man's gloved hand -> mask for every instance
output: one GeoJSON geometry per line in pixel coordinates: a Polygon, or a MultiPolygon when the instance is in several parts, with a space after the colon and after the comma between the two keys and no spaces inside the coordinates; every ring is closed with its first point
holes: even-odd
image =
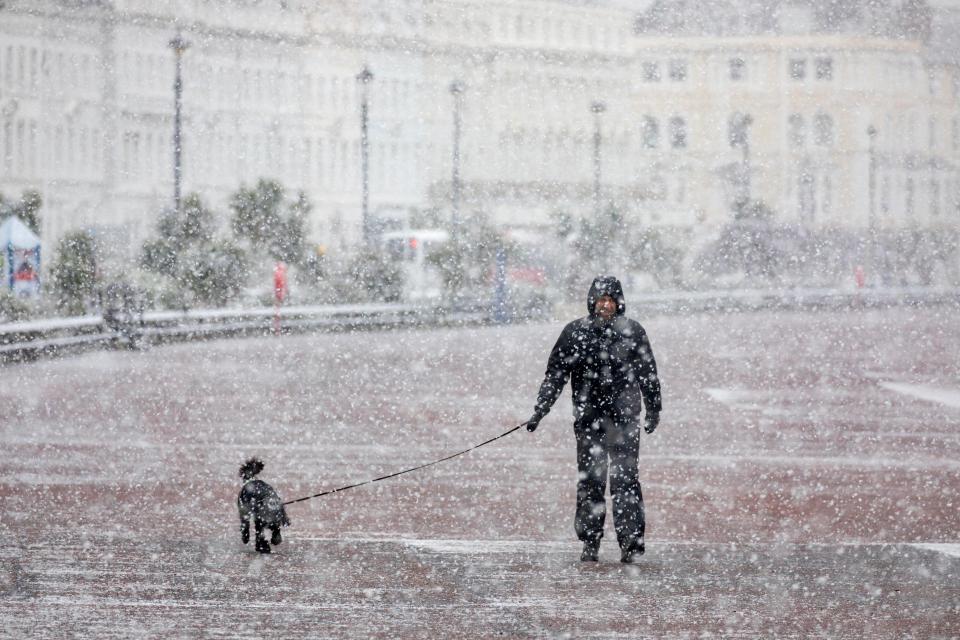
{"type": "Polygon", "coordinates": [[[651,413],[652,412],[647,412],[644,425],[644,429],[647,434],[652,434],[655,430],[659,424],[660,416],[659,412],[651,413]]]}
{"type": "Polygon", "coordinates": [[[534,432],[537,428],[543,416],[538,413],[534,413],[529,420],[524,423],[528,432],[534,432]]]}

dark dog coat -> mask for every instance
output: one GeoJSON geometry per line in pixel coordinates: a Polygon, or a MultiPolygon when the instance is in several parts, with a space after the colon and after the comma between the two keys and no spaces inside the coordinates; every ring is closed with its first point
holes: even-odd
{"type": "Polygon", "coordinates": [[[282,542],[280,527],[289,526],[290,522],[281,499],[275,490],[267,483],[254,477],[263,469],[263,463],[257,459],[251,459],[240,468],[240,476],[246,481],[238,494],[237,502],[241,525],[241,539],[245,545],[249,540],[250,525],[253,524],[256,537],[256,550],[261,553],[270,553],[270,544],[276,545],[282,542]],[[270,543],[263,536],[264,529],[271,529],[272,533],[270,543]]]}

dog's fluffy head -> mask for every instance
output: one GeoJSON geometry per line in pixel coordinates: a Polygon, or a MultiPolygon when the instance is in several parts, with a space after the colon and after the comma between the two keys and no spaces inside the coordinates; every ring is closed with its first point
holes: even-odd
{"type": "Polygon", "coordinates": [[[242,479],[246,481],[253,478],[263,470],[265,464],[259,459],[254,457],[249,459],[240,467],[239,474],[242,479]]]}

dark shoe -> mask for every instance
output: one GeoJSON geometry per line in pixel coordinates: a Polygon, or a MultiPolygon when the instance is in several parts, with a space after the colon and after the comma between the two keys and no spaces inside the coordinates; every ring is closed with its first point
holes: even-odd
{"type": "Polygon", "coordinates": [[[628,548],[623,550],[621,556],[621,562],[626,563],[634,563],[638,561],[640,557],[645,554],[645,546],[643,542],[639,542],[628,548]]]}
{"type": "Polygon", "coordinates": [[[271,549],[270,545],[267,540],[262,538],[258,538],[256,542],[256,551],[262,554],[267,554],[271,553],[271,549]]]}
{"type": "Polygon", "coordinates": [[[279,528],[277,528],[272,530],[271,542],[273,545],[277,545],[281,544],[282,540],[281,532],[279,528]]]}
{"type": "Polygon", "coordinates": [[[584,542],[583,549],[579,560],[586,562],[594,562],[598,561],[598,556],[600,541],[598,540],[588,540],[584,542]]]}

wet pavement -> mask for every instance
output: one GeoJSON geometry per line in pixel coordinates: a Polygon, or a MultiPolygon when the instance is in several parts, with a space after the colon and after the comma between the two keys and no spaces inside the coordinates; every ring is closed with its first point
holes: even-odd
{"type": "Polygon", "coordinates": [[[568,392],[534,434],[519,431],[475,452],[418,472],[288,507],[293,524],[273,554],[262,558],[240,544],[236,523],[237,466],[250,454],[265,459],[264,477],[288,500],[423,464],[500,434],[527,417],[560,323],[491,328],[302,335],[164,346],[140,353],[115,351],[0,368],[0,400],[6,408],[0,431],[0,525],[8,543],[0,552],[0,635],[7,637],[207,638],[279,635],[291,637],[958,637],[960,631],[960,409],[952,402],[960,388],[960,313],[951,307],[810,313],[764,312],[643,318],[661,368],[665,397],[661,428],[641,441],[640,473],[648,515],[648,554],[635,566],[621,565],[609,521],[599,564],[580,564],[572,523],[576,471],[568,392]]]}

